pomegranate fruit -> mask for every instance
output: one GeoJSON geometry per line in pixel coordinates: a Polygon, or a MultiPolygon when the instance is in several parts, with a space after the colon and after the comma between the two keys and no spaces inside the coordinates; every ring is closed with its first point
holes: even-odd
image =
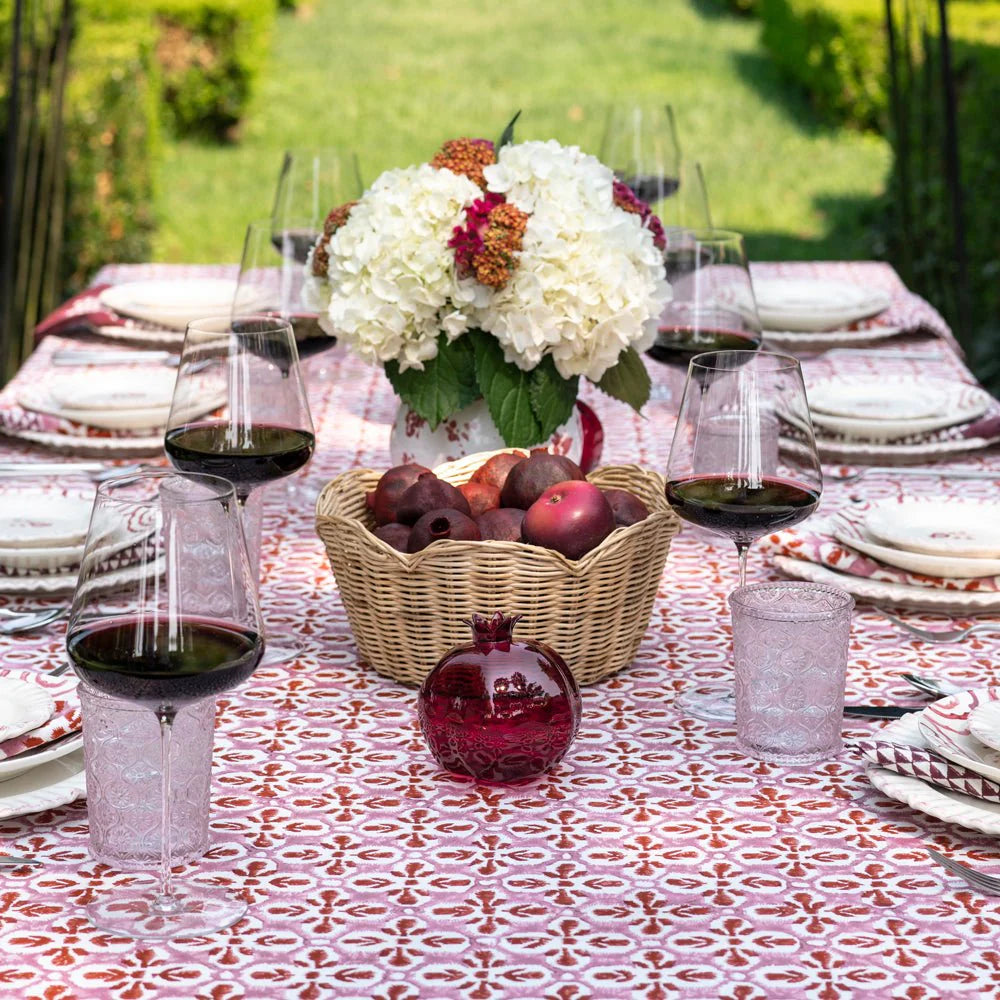
{"type": "Polygon", "coordinates": [[[510,471],[515,466],[528,457],[525,452],[517,451],[516,452],[502,453],[493,456],[477,469],[470,478],[470,482],[489,484],[502,491],[510,471]]]}
{"type": "Polygon", "coordinates": [[[564,660],[550,647],[534,640],[516,641],[511,636],[519,616],[507,616],[498,611],[489,619],[474,614],[472,618],[473,641],[448,651],[425,680],[418,695],[418,714],[423,736],[436,761],[447,771],[488,783],[518,784],[540,776],[564,757],[578,731],[582,709],[578,685],[564,660]]]}
{"type": "Polygon", "coordinates": [[[459,490],[450,484],[436,477],[433,473],[428,471],[420,474],[416,481],[401,494],[396,505],[396,519],[401,523],[412,525],[427,512],[443,508],[454,509],[469,517],[470,511],[468,502],[459,490]]]}
{"type": "Polygon", "coordinates": [[[501,492],[501,503],[503,507],[519,507],[526,510],[536,502],[543,492],[556,484],[571,480],[583,480],[584,476],[579,467],[567,457],[551,454],[542,449],[534,449],[529,456],[511,469],[501,492]]]}
{"type": "Polygon", "coordinates": [[[397,503],[404,492],[417,481],[420,475],[431,472],[426,467],[413,463],[393,467],[383,474],[374,490],[366,495],[366,503],[373,512],[377,525],[383,525],[397,520],[397,503]]]}
{"type": "Polygon", "coordinates": [[[500,490],[494,485],[488,483],[471,481],[457,487],[469,504],[471,517],[476,518],[485,511],[499,507],[500,490]]]}
{"type": "Polygon", "coordinates": [[[641,500],[629,491],[617,488],[607,488],[602,491],[611,506],[617,526],[629,526],[643,520],[649,516],[649,510],[641,500]]]}
{"type": "Polygon", "coordinates": [[[447,539],[480,541],[480,533],[475,521],[465,513],[454,509],[442,508],[423,514],[413,526],[409,535],[407,551],[411,553],[420,551],[435,541],[447,539]]]}
{"type": "Polygon", "coordinates": [[[486,511],[476,519],[483,540],[512,541],[520,542],[522,538],[522,523],[526,512],[518,508],[498,508],[486,511]]]}
{"type": "Polygon", "coordinates": [[[526,512],[522,527],[522,536],[524,541],[560,552],[569,559],[577,559],[597,546],[616,527],[614,515],[609,502],[599,488],[585,481],[571,480],[556,484],[545,491],[526,512]]]}
{"type": "Polygon", "coordinates": [[[395,522],[375,527],[373,534],[392,547],[401,552],[407,552],[410,533],[412,528],[395,522]]]}

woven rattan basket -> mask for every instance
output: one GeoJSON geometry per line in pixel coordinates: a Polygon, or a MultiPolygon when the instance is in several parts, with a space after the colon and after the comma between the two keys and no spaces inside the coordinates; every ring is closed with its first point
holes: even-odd
{"type": "MultiPolygon", "coordinates": [[[[362,659],[384,675],[403,683],[419,684],[448,649],[470,639],[469,627],[462,622],[473,613],[490,614],[497,609],[522,615],[517,635],[545,641],[562,655],[581,685],[595,682],[630,664],[646,629],[668,551],[680,523],[665,501],[663,477],[629,464],[597,469],[587,477],[598,486],[626,488],[642,499],[652,513],[645,521],[616,531],[580,560],[572,561],[555,552],[523,543],[438,541],[413,555],[398,552],[370,533],[374,522],[365,504],[365,493],[376,486],[381,473],[367,468],[347,471],[328,483],[317,500],[317,531],[324,542],[362,659]]],[[[437,467],[436,474],[454,484],[463,484],[491,453],[482,453],[437,467]]]]}

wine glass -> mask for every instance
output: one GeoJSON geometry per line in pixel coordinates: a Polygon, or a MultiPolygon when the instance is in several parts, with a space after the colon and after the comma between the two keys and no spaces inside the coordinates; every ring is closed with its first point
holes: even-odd
{"type": "MultiPolygon", "coordinates": [[[[822,489],[822,477],[800,365],[792,356],[752,351],[722,351],[697,355],[691,359],[667,466],[666,500],[682,519],[733,540],[738,551],[740,587],[745,584],[747,556],[752,542],[761,536],[801,522],[817,508],[822,489]]],[[[732,691],[685,693],[677,703],[695,717],[726,722],[733,718],[732,691]]]]}
{"type": "Polygon", "coordinates": [[[275,234],[271,218],[252,222],[247,227],[233,307],[234,317],[256,314],[272,316],[287,320],[293,331],[300,359],[305,361],[333,347],[337,341],[322,328],[317,310],[304,294],[306,278],[299,254],[301,247],[297,234],[304,232],[311,223],[305,219],[288,220],[290,228],[275,234]]]}
{"type": "Polygon", "coordinates": [[[672,289],[672,297],[660,317],[656,342],[646,353],[655,360],[672,367],[675,378],[663,380],[656,388],[657,398],[669,399],[681,388],[683,374],[691,358],[700,353],[729,350],[758,350],[761,344],[762,334],[742,237],[739,233],[718,229],[667,229],[664,256],[667,277],[672,289]]]}
{"type": "Polygon", "coordinates": [[[260,614],[233,485],[216,477],[163,470],[107,480],[98,487],[67,632],[67,651],[81,681],[103,694],[141,704],[155,713],[160,725],[162,770],[162,838],[159,884],[155,893],[128,887],[100,897],[86,908],[96,927],[132,937],[166,938],[199,936],[227,926],[244,915],[246,903],[190,885],[175,888],[172,881],[171,808],[171,737],[173,720],[181,707],[238,686],[254,672],[265,649],[260,614]]]}
{"type": "Polygon", "coordinates": [[[278,249],[289,248],[297,263],[304,264],[309,251],[322,231],[324,221],[331,209],[358,198],[363,190],[358,159],[355,153],[336,147],[288,149],[284,152],[271,214],[271,234],[278,249]]]}
{"type": "MultiPolygon", "coordinates": [[[[310,460],[316,442],[291,325],[284,319],[263,315],[237,317],[217,317],[191,322],[186,331],[164,442],[167,455],[178,469],[221,476],[232,482],[247,525],[247,541],[256,580],[259,576],[261,524],[258,510],[247,511],[251,495],[265,485],[294,474],[310,460]]],[[[287,651],[270,642],[268,663],[276,662],[287,651]]]]}
{"type": "Polygon", "coordinates": [[[599,159],[659,216],[663,201],[678,191],[681,153],[673,111],[669,104],[654,102],[621,102],[610,107],[599,159]]]}

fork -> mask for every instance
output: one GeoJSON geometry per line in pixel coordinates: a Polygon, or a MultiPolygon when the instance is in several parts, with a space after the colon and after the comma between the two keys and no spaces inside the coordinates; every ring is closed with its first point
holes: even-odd
{"type": "Polygon", "coordinates": [[[843,473],[824,470],[823,475],[825,481],[847,484],[856,482],[870,474],[880,474],[888,476],[937,478],[944,479],[989,480],[1000,481],[1000,475],[992,471],[967,467],[930,469],[913,467],[889,467],[867,466],[853,472],[843,473]]]}
{"type": "Polygon", "coordinates": [[[892,623],[906,632],[924,641],[939,643],[948,643],[959,642],[973,634],[987,632],[1000,633],[1000,623],[993,623],[985,622],[958,629],[925,629],[915,626],[891,613],[881,608],[875,608],[878,612],[892,623]]]}
{"type": "Polygon", "coordinates": [[[968,865],[950,858],[930,848],[925,848],[928,855],[935,861],[951,873],[965,880],[969,885],[989,895],[1000,895],[1000,878],[979,871],[968,865]]]}
{"type": "Polygon", "coordinates": [[[27,612],[20,614],[13,614],[6,613],[0,623],[0,635],[20,634],[42,628],[56,621],[68,613],[69,607],[64,607],[41,611],[27,612]]]}
{"type": "Polygon", "coordinates": [[[39,865],[43,863],[40,859],[6,855],[0,855],[0,867],[16,867],[24,865],[39,865]]]}

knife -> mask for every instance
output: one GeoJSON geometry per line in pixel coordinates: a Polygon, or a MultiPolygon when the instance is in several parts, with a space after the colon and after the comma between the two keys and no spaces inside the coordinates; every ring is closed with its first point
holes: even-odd
{"type": "Polygon", "coordinates": [[[888,719],[897,719],[914,712],[921,712],[927,706],[882,706],[860,705],[844,705],[844,715],[865,718],[888,719]]]}

